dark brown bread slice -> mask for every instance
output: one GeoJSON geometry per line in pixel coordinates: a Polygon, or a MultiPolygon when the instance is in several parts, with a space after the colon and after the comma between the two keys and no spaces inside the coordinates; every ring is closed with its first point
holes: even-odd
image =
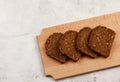
{"type": "Polygon", "coordinates": [[[64,55],[60,52],[59,47],[59,42],[58,42],[63,34],[61,33],[52,33],[54,34],[50,35],[46,41],[45,45],[46,53],[47,55],[53,58],[62,63],[65,63],[67,58],[68,57],[64,55]]]}
{"type": "Polygon", "coordinates": [[[110,51],[115,37],[115,32],[112,30],[103,26],[97,26],[97,27],[93,29],[90,35],[89,42],[89,47],[94,51],[100,54],[105,57],[108,57],[110,55],[110,51]]]}
{"type": "Polygon", "coordinates": [[[78,50],[79,50],[83,53],[93,58],[97,57],[97,54],[91,50],[88,46],[88,41],[90,33],[92,30],[92,29],[88,27],[85,27],[79,31],[78,34],[76,42],[76,46],[78,50]]]}
{"type": "Polygon", "coordinates": [[[74,61],[78,61],[81,55],[82,54],[78,52],[75,47],[75,43],[77,36],[77,32],[75,31],[70,30],[66,32],[65,32],[63,36],[62,37],[59,42],[60,44],[59,48],[62,53],[67,55],[68,57],[74,61]]]}

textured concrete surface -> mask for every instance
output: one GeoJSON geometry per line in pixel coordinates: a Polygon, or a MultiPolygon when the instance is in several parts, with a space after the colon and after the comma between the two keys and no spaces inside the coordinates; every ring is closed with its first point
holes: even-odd
{"type": "MultiPolygon", "coordinates": [[[[44,76],[43,67],[41,62],[41,58],[39,52],[37,43],[36,39],[36,35],[41,33],[41,30],[45,27],[51,26],[55,25],[69,22],[88,18],[92,17],[109,13],[116,12],[120,10],[120,0],[0,0],[0,82],[55,82],[52,78],[44,76]]],[[[115,67],[117,68],[114,68],[97,72],[89,73],[90,74],[81,75],[60,80],[57,82],[120,82],[120,67],[115,67]]]]}

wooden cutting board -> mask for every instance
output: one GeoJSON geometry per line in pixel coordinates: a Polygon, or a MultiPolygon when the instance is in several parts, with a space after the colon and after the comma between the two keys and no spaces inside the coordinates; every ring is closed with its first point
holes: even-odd
{"type": "Polygon", "coordinates": [[[38,44],[39,44],[40,54],[42,58],[42,62],[44,67],[44,72],[46,76],[52,76],[55,80],[64,78],[76,75],[78,75],[86,73],[95,71],[104,69],[113,67],[118,66],[120,65],[120,12],[115,13],[111,14],[96,17],[88,19],[78,21],[65,24],[55,26],[43,29],[41,35],[37,36],[38,44]],[[86,26],[93,28],[98,25],[102,25],[112,29],[116,32],[116,36],[111,50],[110,56],[107,58],[99,57],[95,59],[93,59],[86,57],[82,57],[79,61],[75,63],[75,62],[70,61],[64,64],[60,64],[60,63],[48,57],[45,52],[45,42],[49,35],[50,35],[55,32],[61,32],[63,33],[68,30],[74,30],[78,31],[82,28],[86,26]]]}

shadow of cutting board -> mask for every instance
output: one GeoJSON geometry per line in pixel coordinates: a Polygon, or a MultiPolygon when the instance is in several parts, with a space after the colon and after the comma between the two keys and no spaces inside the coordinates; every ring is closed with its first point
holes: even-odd
{"type": "Polygon", "coordinates": [[[118,66],[120,65],[120,12],[118,12],[116,13],[110,14],[102,16],[100,16],[88,19],[78,21],[65,24],[60,25],[47,28],[43,29],[41,35],[37,36],[38,44],[39,44],[40,54],[42,58],[42,62],[44,67],[44,72],[46,76],[52,76],[55,80],[65,78],[71,76],[82,74],[90,72],[99,70],[113,67],[118,66]],[[47,56],[45,52],[45,47],[44,47],[46,39],[48,38],[48,36],[55,32],[61,32],[63,33],[68,30],[74,30],[78,31],[82,28],[86,26],[93,28],[98,25],[102,25],[112,29],[116,32],[116,36],[111,50],[110,56],[107,58],[97,57],[99,58],[93,59],[86,57],[82,57],[79,61],[75,63],[75,62],[70,61],[64,64],[61,64],[55,60],[52,59],[47,56]]]}

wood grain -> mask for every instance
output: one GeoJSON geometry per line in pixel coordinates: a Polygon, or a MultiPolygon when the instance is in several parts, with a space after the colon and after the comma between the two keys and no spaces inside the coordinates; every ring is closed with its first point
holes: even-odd
{"type": "Polygon", "coordinates": [[[86,73],[95,71],[109,68],[113,67],[118,66],[120,65],[120,12],[118,12],[116,13],[110,14],[102,16],[100,16],[88,19],[78,21],[65,24],[55,26],[46,28],[42,31],[41,35],[37,36],[38,44],[39,44],[40,54],[41,55],[44,68],[44,72],[46,76],[52,76],[55,80],[64,78],[76,75],[78,75],[86,73]],[[63,33],[68,30],[74,30],[78,31],[82,28],[86,26],[93,28],[98,25],[102,25],[112,29],[116,32],[116,36],[111,50],[110,56],[107,58],[97,57],[99,58],[93,59],[86,57],[82,57],[79,61],[75,63],[70,61],[64,64],[60,64],[60,63],[50,58],[46,55],[44,46],[45,42],[49,35],[55,32],[61,32],[63,33]]]}

